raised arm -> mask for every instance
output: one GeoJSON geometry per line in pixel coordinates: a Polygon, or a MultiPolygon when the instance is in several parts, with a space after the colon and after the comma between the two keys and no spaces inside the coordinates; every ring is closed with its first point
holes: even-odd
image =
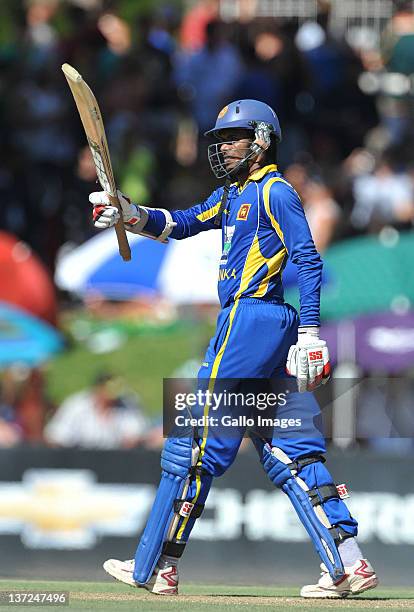
{"type": "MultiPolygon", "coordinates": [[[[128,231],[146,236],[165,243],[169,237],[176,239],[183,239],[210,229],[216,229],[220,226],[214,225],[214,218],[220,206],[223,188],[219,188],[210,195],[204,202],[197,204],[186,210],[170,211],[163,209],[146,207],[132,203],[130,199],[119,191],[118,195],[122,210],[125,227],[128,231]]],[[[119,210],[111,205],[105,192],[94,192],[88,197],[93,206],[93,219],[95,227],[102,229],[112,227],[119,218],[119,210]]]]}

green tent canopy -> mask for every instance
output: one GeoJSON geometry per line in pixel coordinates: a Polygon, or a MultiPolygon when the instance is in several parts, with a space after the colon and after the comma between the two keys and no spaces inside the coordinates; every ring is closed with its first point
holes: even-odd
{"type": "MultiPolygon", "coordinates": [[[[327,283],[322,287],[321,302],[321,317],[326,320],[352,317],[362,314],[408,307],[410,303],[414,305],[414,232],[398,233],[390,227],[389,233],[385,232],[380,236],[367,236],[349,239],[334,245],[323,255],[324,267],[328,276],[327,283]]],[[[285,300],[298,308],[299,304],[297,287],[285,291],[285,300]]]]}

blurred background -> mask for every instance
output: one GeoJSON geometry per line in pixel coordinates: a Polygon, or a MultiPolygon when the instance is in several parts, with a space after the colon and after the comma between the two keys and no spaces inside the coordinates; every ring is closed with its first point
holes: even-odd
{"type": "MultiPolygon", "coordinates": [[[[414,457],[414,155],[414,2],[386,0],[139,0],[2,0],[0,7],[0,433],[0,544],[6,553],[0,563],[1,576],[100,578],[100,563],[108,556],[131,557],[159,478],[159,449],[162,444],[162,380],[167,377],[194,378],[217,317],[216,270],[220,254],[219,232],[209,232],[180,243],[163,245],[131,235],[132,263],[121,262],[113,230],[98,233],[92,226],[88,193],[100,189],[76,109],[60,67],[64,61],[74,65],[93,89],[101,105],[118,186],[136,202],[174,210],[202,201],[217,185],[209,169],[203,132],[214,124],[218,109],[235,98],[255,98],[275,107],[283,128],[278,165],[301,196],[314,240],[324,259],[321,337],[327,339],[335,367],[332,398],[325,412],[331,454],[329,464],[339,483],[349,478],[352,507],[361,523],[361,541],[384,582],[408,585],[413,578],[414,494],[411,465],[414,457]]],[[[231,471],[218,481],[183,562],[186,577],[213,581],[292,582],[311,577],[317,561],[283,494],[270,488],[248,443],[231,471]],[[255,554],[254,571],[247,560],[255,554]],[[203,547],[202,565],[197,553],[203,547]]],[[[292,264],[284,273],[286,300],[297,306],[296,271],[292,264]]]]}

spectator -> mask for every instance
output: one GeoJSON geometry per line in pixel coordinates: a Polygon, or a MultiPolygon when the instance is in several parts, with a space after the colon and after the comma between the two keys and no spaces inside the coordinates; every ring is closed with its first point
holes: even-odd
{"type": "Polygon", "coordinates": [[[285,175],[287,179],[301,196],[306,216],[316,248],[320,254],[325,250],[333,240],[341,218],[341,211],[340,207],[333,197],[332,191],[328,187],[319,177],[310,176],[309,172],[303,164],[296,163],[287,168],[285,175]]]}
{"type": "Polygon", "coordinates": [[[17,421],[15,407],[15,390],[9,372],[4,372],[2,378],[0,392],[0,448],[8,448],[16,445],[20,443],[22,439],[22,431],[17,421]]]}
{"type": "Polygon", "coordinates": [[[23,38],[23,43],[28,62],[32,68],[40,68],[52,53],[56,51],[58,44],[58,34],[50,22],[57,12],[59,4],[59,0],[26,0],[25,5],[25,14],[26,26],[23,38]]]}
{"type": "Polygon", "coordinates": [[[43,442],[43,429],[47,415],[52,407],[51,403],[48,399],[45,390],[45,381],[42,370],[38,368],[28,368],[20,366],[7,368],[2,372],[0,394],[0,446],[6,447],[21,443],[38,444],[43,442]]]}
{"type": "Polygon", "coordinates": [[[200,0],[196,5],[187,11],[184,16],[181,24],[180,39],[182,48],[187,51],[198,51],[206,44],[206,28],[209,23],[218,17],[219,5],[219,0],[200,0]]]}
{"type": "Polygon", "coordinates": [[[240,77],[242,70],[242,65],[238,49],[226,39],[225,24],[219,21],[213,21],[207,25],[207,42],[202,49],[194,53],[183,52],[178,58],[176,77],[177,85],[184,92],[183,96],[189,100],[193,113],[201,132],[206,131],[215,120],[218,108],[223,107],[227,101],[240,77]]]}
{"type": "Polygon", "coordinates": [[[403,225],[411,222],[414,218],[414,191],[412,178],[404,171],[396,172],[385,157],[380,160],[372,173],[359,175],[355,180],[353,187],[355,203],[351,216],[351,221],[355,228],[368,230],[372,232],[377,232],[386,225],[403,225]]]}
{"type": "Polygon", "coordinates": [[[19,429],[12,423],[11,423],[6,419],[0,417],[0,448],[8,448],[16,445],[20,443],[21,439],[19,429]]]}
{"type": "Polygon", "coordinates": [[[74,447],[102,449],[131,448],[137,444],[147,429],[147,421],[136,398],[123,389],[121,381],[109,373],[102,373],[97,376],[91,389],[85,390],[70,396],[63,402],[45,428],[45,439],[51,446],[74,447]]]}
{"type": "Polygon", "coordinates": [[[414,16],[412,2],[406,0],[396,1],[396,10],[386,29],[385,29],[382,43],[383,49],[383,54],[387,69],[391,72],[398,72],[407,75],[411,75],[414,70],[414,16]]]}
{"type": "Polygon", "coordinates": [[[397,0],[395,13],[387,25],[382,38],[382,54],[385,67],[390,74],[388,78],[384,75],[383,82],[378,97],[378,105],[381,115],[382,123],[387,129],[391,143],[400,143],[410,130],[412,134],[413,107],[412,85],[410,81],[414,68],[414,16],[412,3],[405,0],[397,0]]]}
{"type": "Polygon", "coordinates": [[[311,150],[317,157],[319,163],[323,163],[326,167],[336,163],[358,145],[369,127],[375,125],[376,113],[370,98],[361,94],[358,84],[358,79],[363,69],[360,58],[344,41],[332,36],[329,32],[325,23],[307,22],[300,27],[295,39],[296,45],[302,53],[311,76],[310,88],[297,99],[298,108],[302,113],[306,121],[311,139],[311,150]]]}
{"type": "MultiPolygon", "coordinates": [[[[92,87],[101,105],[118,185],[142,203],[169,209],[182,206],[190,193],[198,200],[214,185],[207,168],[199,163],[199,133],[214,121],[216,109],[232,98],[256,98],[276,107],[285,127],[278,157],[282,172],[306,150],[322,176],[329,176],[329,189],[319,181],[309,180],[303,199],[319,248],[323,250],[335,237],[376,229],[369,221],[346,227],[360,185],[368,178],[349,177],[343,159],[365,146],[377,155],[391,143],[412,150],[413,137],[411,92],[397,95],[381,90],[385,70],[402,72],[403,82],[412,71],[411,47],[414,36],[414,20],[411,4],[400,0],[383,38],[383,64],[380,53],[380,37],[366,31],[348,39],[354,50],[330,30],[329,3],[318,2],[318,15],[298,28],[297,19],[257,17],[254,0],[238,1],[224,17],[236,17],[232,24],[219,22],[220,0],[198,0],[180,16],[177,4],[165,3],[147,11],[133,2],[127,16],[117,2],[65,3],[58,0],[25,0],[21,3],[5,3],[3,37],[0,46],[1,85],[4,95],[0,103],[0,136],[3,146],[0,161],[0,193],[5,206],[1,227],[26,240],[52,269],[61,244],[83,242],[93,231],[81,211],[95,178],[80,121],[59,66],[65,60],[76,66],[92,87]],[[345,214],[337,216],[336,199],[345,214]]],[[[391,174],[398,184],[407,183],[407,155],[391,174]]],[[[397,224],[410,224],[410,206],[403,212],[398,204],[397,224]]]]}
{"type": "Polygon", "coordinates": [[[42,370],[38,368],[34,368],[27,371],[24,379],[21,383],[16,400],[16,413],[19,425],[21,429],[24,442],[34,444],[38,444],[43,442],[43,433],[44,427],[48,414],[53,408],[52,404],[48,398],[45,389],[45,379],[42,370]]]}

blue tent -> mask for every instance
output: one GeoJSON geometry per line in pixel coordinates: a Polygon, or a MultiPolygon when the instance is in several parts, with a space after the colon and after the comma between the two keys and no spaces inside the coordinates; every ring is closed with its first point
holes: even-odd
{"type": "Polygon", "coordinates": [[[33,367],[48,359],[54,354],[62,350],[64,344],[61,334],[51,326],[24,311],[0,301],[0,367],[7,367],[13,364],[20,363],[33,367]]]}

